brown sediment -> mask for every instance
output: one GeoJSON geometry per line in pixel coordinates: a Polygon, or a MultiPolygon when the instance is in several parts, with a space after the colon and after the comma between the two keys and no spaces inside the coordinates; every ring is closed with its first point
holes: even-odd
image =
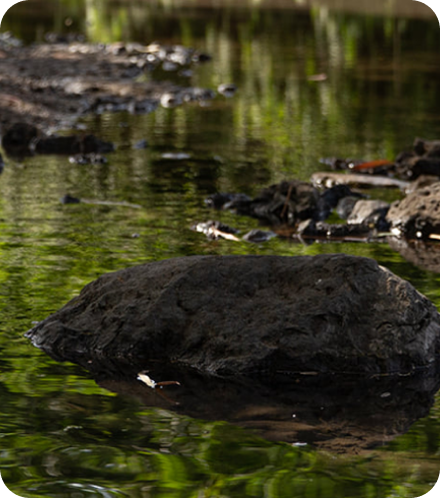
{"type": "Polygon", "coordinates": [[[210,58],[192,49],[179,46],[163,47],[156,44],[147,46],[136,44],[115,44],[105,45],[79,43],[65,44],[58,43],[26,46],[0,45],[0,125],[2,130],[16,122],[25,122],[39,127],[44,131],[70,127],[82,115],[88,112],[101,112],[110,110],[128,110],[132,112],[149,112],[171,97],[174,105],[187,101],[212,98],[214,93],[210,90],[180,86],[169,81],[154,81],[150,74],[174,54],[176,72],[185,67],[199,63],[210,58]]]}

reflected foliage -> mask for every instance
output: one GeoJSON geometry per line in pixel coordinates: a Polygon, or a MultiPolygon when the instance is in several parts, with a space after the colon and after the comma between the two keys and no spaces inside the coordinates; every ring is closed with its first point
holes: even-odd
{"type": "MultiPolygon", "coordinates": [[[[125,41],[179,43],[210,53],[214,59],[186,76],[168,75],[176,83],[215,89],[219,84],[233,82],[239,90],[231,100],[218,95],[208,108],[191,103],[175,109],[160,109],[148,115],[108,114],[83,117],[82,126],[119,146],[106,165],[71,165],[66,158],[37,156],[18,162],[5,156],[6,166],[0,178],[0,353],[0,466],[3,479],[14,492],[26,497],[130,496],[339,497],[414,497],[426,493],[437,481],[440,444],[440,398],[427,417],[414,424],[408,433],[365,455],[335,455],[311,447],[268,442],[250,431],[222,422],[199,421],[163,410],[144,407],[132,397],[112,394],[97,385],[83,371],[73,365],[57,364],[32,347],[21,335],[32,325],[57,309],[100,274],[147,261],[192,254],[267,254],[296,255],[341,252],[371,257],[409,281],[440,307],[440,276],[410,264],[386,244],[316,244],[308,246],[275,238],[260,246],[243,242],[209,241],[188,229],[192,223],[214,218],[244,231],[259,227],[255,220],[209,211],[202,199],[215,191],[243,192],[253,196],[263,186],[288,178],[309,179],[311,174],[323,168],[318,159],[330,156],[392,159],[402,150],[409,147],[415,137],[440,138],[440,113],[438,49],[440,33],[437,20],[411,19],[397,16],[353,14],[319,7],[282,10],[254,5],[211,7],[196,2],[73,0],[54,2],[31,0],[14,5],[0,26],[27,42],[42,41],[46,32],[83,33],[90,42],[125,41]],[[80,204],[63,206],[58,199],[67,193],[82,198],[140,203],[142,209],[80,204]],[[164,160],[163,153],[188,152],[190,159],[164,160]],[[149,147],[139,150],[132,146],[145,138],[149,147]],[[313,81],[309,77],[322,74],[324,81],[313,81]]],[[[388,201],[399,197],[399,193],[385,193],[388,201]]]]}
{"type": "MultiPolygon", "coordinates": [[[[7,378],[2,378],[2,398],[7,400],[0,419],[2,430],[2,476],[12,490],[23,496],[74,496],[75,491],[106,496],[138,496],[147,491],[153,496],[198,496],[201,489],[208,496],[302,496],[306,497],[321,496],[418,496],[426,491],[438,472],[435,453],[439,448],[431,442],[429,456],[424,456],[423,467],[416,466],[409,447],[399,449],[398,458],[388,459],[389,450],[372,455],[355,457],[329,456],[306,447],[297,447],[283,443],[270,443],[244,430],[222,422],[202,422],[158,409],[146,409],[132,398],[108,395],[97,391],[96,385],[69,366],[62,365],[57,369],[47,367],[52,383],[41,374],[35,385],[27,385],[33,395],[9,391],[7,378]],[[14,430],[18,422],[22,428],[19,434],[14,430]]],[[[423,449],[418,440],[417,445],[421,453],[423,449]]],[[[34,383],[34,376],[27,382],[34,383]]]]}

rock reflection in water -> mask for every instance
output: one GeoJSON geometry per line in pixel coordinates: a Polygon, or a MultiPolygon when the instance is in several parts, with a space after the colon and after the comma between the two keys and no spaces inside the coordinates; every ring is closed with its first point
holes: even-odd
{"type": "Polygon", "coordinates": [[[305,443],[334,452],[345,453],[359,453],[382,445],[407,431],[416,420],[427,415],[440,384],[438,377],[434,375],[400,376],[385,376],[367,379],[356,376],[298,374],[271,376],[267,378],[255,377],[220,378],[204,376],[197,372],[189,370],[179,370],[172,366],[156,366],[147,373],[155,381],[176,380],[181,385],[170,385],[160,389],[152,389],[138,380],[135,371],[111,376],[100,373],[94,373],[96,383],[113,392],[136,397],[148,406],[162,408],[195,418],[210,420],[223,420],[253,430],[266,439],[294,443],[305,443]]]}
{"type": "Polygon", "coordinates": [[[389,237],[387,240],[392,249],[399,252],[405,259],[419,268],[436,273],[440,273],[440,242],[428,242],[420,240],[408,240],[396,237],[389,237]]]}

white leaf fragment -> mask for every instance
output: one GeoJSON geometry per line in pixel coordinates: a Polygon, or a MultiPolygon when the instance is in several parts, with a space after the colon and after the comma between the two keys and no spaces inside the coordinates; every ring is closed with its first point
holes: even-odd
{"type": "Polygon", "coordinates": [[[142,373],[138,373],[137,381],[138,380],[139,380],[143,382],[148,386],[153,389],[155,389],[156,385],[156,382],[147,375],[146,374],[141,372],[142,373]]]}

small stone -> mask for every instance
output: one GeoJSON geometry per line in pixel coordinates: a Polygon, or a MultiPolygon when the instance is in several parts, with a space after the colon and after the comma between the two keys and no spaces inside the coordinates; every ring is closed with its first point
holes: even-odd
{"type": "Polygon", "coordinates": [[[61,203],[64,204],[77,204],[81,202],[82,201],[78,198],[74,197],[69,194],[65,194],[60,200],[61,203]]]}
{"type": "Polygon", "coordinates": [[[228,98],[229,98],[235,95],[237,89],[236,85],[232,84],[220,84],[217,89],[218,93],[228,98]]]}

